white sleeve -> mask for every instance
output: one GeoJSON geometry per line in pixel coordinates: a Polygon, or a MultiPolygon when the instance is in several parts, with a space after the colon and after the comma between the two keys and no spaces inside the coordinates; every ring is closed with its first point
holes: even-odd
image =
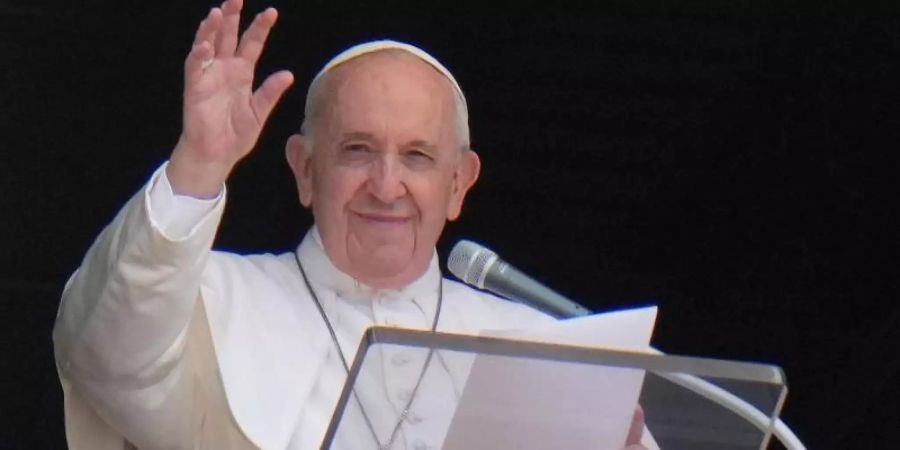
{"type": "Polygon", "coordinates": [[[183,199],[171,194],[162,166],[144,188],[132,197],[92,245],[78,270],[74,273],[65,287],[53,332],[54,350],[60,378],[86,400],[103,420],[140,448],[179,447],[190,438],[192,374],[183,357],[188,328],[199,294],[201,279],[224,206],[224,193],[210,202],[183,199]]]}
{"type": "Polygon", "coordinates": [[[178,195],[174,193],[166,173],[167,162],[155,172],[150,184],[148,209],[150,221],[165,235],[172,240],[182,240],[196,231],[196,228],[205,216],[215,209],[225,196],[225,186],[221,189],[217,197],[210,199],[199,199],[187,196],[178,195]]]}

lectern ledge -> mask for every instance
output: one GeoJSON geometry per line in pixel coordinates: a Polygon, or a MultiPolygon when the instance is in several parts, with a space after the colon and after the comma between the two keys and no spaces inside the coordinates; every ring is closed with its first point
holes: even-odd
{"type": "Polygon", "coordinates": [[[782,369],[771,365],[562,345],[507,339],[377,327],[366,330],[321,448],[346,450],[353,449],[514,449],[519,450],[564,448],[573,450],[622,449],[633,412],[638,403],[643,408],[647,427],[656,445],[665,450],[746,450],[766,448],[773,434],[787,391],[782,369]]]}

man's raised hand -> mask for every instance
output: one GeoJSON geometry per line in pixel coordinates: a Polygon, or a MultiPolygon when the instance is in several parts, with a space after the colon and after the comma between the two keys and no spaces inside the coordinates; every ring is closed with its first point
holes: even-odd
{"type": "Polygon", "coordinates": [[[170,159],[167,175],[175,193],[200,198],[210,198],[216,196],[235,164],[250,152],[255,145],[265,122],[277,102],[293,81],[293,75],[287,71],[276,72],[264,80],[257,90],[253,90],[254,70],[269,33],[277,18],[277,10],[270,8],[258,14],[238,40],[238,35],[242,0],[226,0],[220,8],[213,8],[199,26],[190,52],[186,58],[182,133],[170,159]]]}

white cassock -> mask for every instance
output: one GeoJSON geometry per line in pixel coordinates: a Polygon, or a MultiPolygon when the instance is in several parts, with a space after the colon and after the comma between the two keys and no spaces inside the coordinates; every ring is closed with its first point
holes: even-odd
{"type": "MultiPolygon", "coordinates": [[[[64,391],[67,439],[71,449],[107,450],[128,448],[313,449],[320,445],[347,374],[327,328],[301,276],[293,253],[243,256],[210,250],[224,206],[224,195],[210,203],[173,195],[161,167],[143,190],[133,197],[93,244],[81,266],[66,286],[53,334],[57,364],[64,391]]],[[[323,251],[317,232],[313,228],[296,250],[337,336],[342,352],[351,364],[364,329],[377,325],[429,330],[435,315],[440,274],[436,254],[424,276],[399,291],[372,290],[336,269],[323,251]]],[[[485,329],[527,328],[553,319],[532,309],[494,297],[445,278],[438,331],[473,334],[485,329]]],[[[392,412],[370,411],[381,444],[385,443],[424,363],[422,354],[386,351],[379,357],[386,382],[379,387],[392,412]]],[[[418,411],[414,402],[409,420],[403,420],[393,448],[439,448],[441,435],[432,429],[440,412],[424,403],[418,411]]],[[[429,377],[437,386],[428,394],[453,398],[460,388],[448,365],[431,363],[429,370],[446,369],[446,376],[429,377]]],[[[348,448],[376,448],[375,438],[365,429],[348,448]]]]}

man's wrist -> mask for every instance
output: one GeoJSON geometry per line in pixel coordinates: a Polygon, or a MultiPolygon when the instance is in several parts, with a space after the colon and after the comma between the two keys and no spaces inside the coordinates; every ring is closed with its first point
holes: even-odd
{"type": "Polygon", "coordinates": [[[190,156],[190,152],[185,149],[180,142],[174,151],[166,168],[166,175],[172,188],[173,194],[200,199],[212,199],[217,197],[221,192],[231,168],[231,164],[216,162],[206,162],[193,160],[190,156]]]}

